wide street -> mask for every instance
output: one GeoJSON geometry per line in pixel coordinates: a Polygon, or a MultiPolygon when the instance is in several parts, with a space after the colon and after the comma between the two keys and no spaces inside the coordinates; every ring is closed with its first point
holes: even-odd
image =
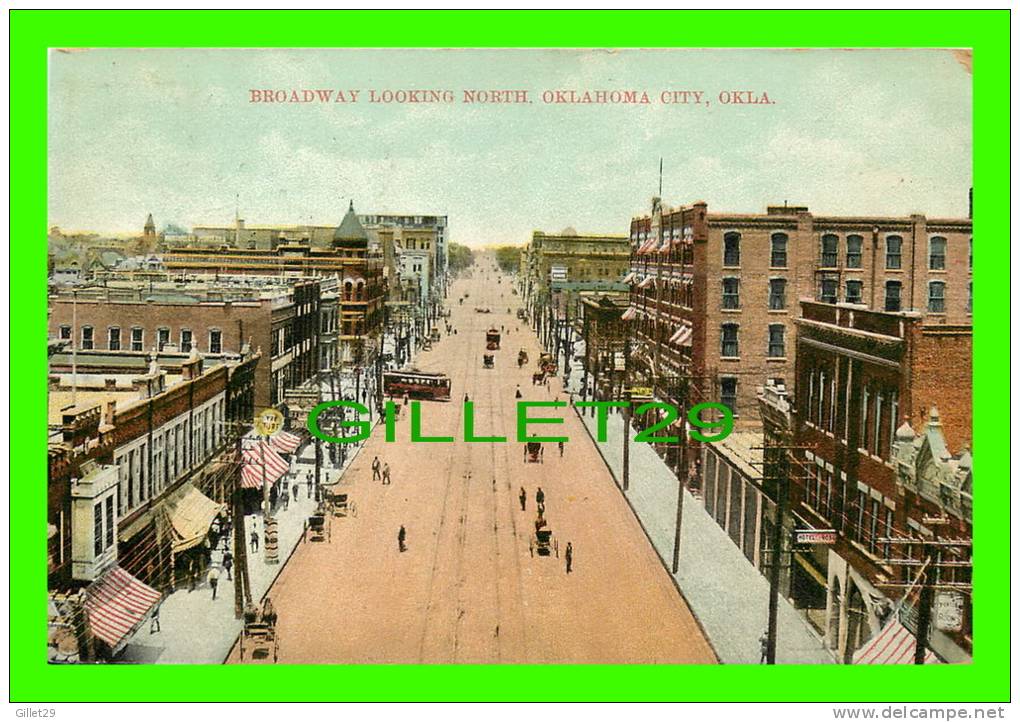
{"type": "MultiPolygon", "coordinates": [[[[331,541],[301,543],[268,593],[278,611],[279,663],[710,663],[717,658],[572,409],[531,411],[531,416],[559,416],[563,425],[531,425],[529,432],[570,437],[561,459],[554,444],[545,444],[543,463],[524,463],[523,445],[516,440],[517,385],[526,400],[567,400],[556,377],[545,387],[530,383],[540,350],[534,332],[515,315],[520,297],[512,295],[510,277],[499,277],[490,256],[480,256],[469,276],[452,283],[447,301],[455,331],[416,358],[418,369],[448,373],[453,382],[450,402],[422,402],[422,434],[454,436],[454,443],[411,443],[408,409],[401,409],[396,441],[388,444],[379,425],[344,477],[344,489],[357,506],[357,516],[332,519],[331,541]],[[535,492],[540,486],[545,492],[546,516],[560,555],[532,556],[530,546],[536,517],[535,492]],[[475,404],[475,435],[507,436],[506,443],[464,443],[464,394],[475,404]],[[505,327],[493,370],[481,367],[487,327],[505,327]],[[392,485],[373,481],[370,465],[375,455],[392,467],[392,485]],[[407,551],[398,551],[397,533],[402,524],[407,530],[407,551]],[[573,571],[567,575],[564,554],[568,541],[573,547],[573,571]],[[528,351],[530,363],[518,369],[517,351],[528,351]],[[527,509],[522,512],[518,496],[521,486],[527,491],[527,509]],[[491,314],[476,313],[475,307],[491,308],[491,314]]],[[[227,661],[239,662],[236,646],[227,661]]]]}

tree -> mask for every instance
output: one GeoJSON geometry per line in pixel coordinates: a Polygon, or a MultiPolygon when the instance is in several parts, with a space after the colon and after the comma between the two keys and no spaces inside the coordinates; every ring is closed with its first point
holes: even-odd
{"type": "Polygon", "coordinates": [[[506,273],[518,273],[520,266],[520,260],[522,249],[520,246],[499,246],[494,249],[497,262],[501,270],[506,273]]]}
{"type": "Polygon", "coordinates": [[[451,242],[448,249],[449,268],[451,275],[456,275],[474,263],[474,252],[466,246],[451,242]]]}

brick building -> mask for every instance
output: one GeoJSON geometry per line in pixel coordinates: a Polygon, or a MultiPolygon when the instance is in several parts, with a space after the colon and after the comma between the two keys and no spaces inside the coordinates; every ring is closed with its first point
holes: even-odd
{"type": "MultiPolygon", "coordinates": [[[[803,301],[797,322],[796,388],[790,419],[792,462],[789,529],[835,529],[836,543],[791,550],[788,594],[796,606],[805,609],[839,659],[849,662],[890,622],[892,613],[908,628],[916,615],[916,589],[910,592],[918,567],[891,563],[895,560],[918,559],[919,547],[882,541],[894,538],[969,540],[971,536],[971,326],[938,322],[929,314],[872,312],[854,305],[803,301]]],[[[930,648],[944,661],[968,661],[970,653],[970,594],[965,595],[964,628],[956,634],[933,631],[930,648]]],[[[969,570],[961,567],[938,571],[941,578],[969,582],[969,570]]],[[[963,562],[969,561],[969,545],[945,552],[963,562]]]]}
{"type": "Polygon", "coordinates": [[[655,378],[683,373],[686,366],[698,380],[702,399],[723,402],[733,409],[740,428],[759,426],[755,389],[769,378],[793,386],[795,361],[794,320],[800,298],[849,303],[878,310],[915,311],[934,323],[963,324],[971,322],[971,219],[929,219],[919,215],[901,218],[815,216],[805,207],[772,206],[763,214],[710,213],[705,202],[669,209],[653,198],[651,214],[631,220],[631,263],[628,277],[636,343],[635,372],[650,387],[655,378]]]}
{"type": "Polygon", "coordinates": [[[49,399],[49,467],[48,471],[49,589],[66,590],[94,581],[114,565],[143,582],[159,588],[172,588],[189,554],[198,547],[232,491],[237,471],[235,443],[250,427],[255,408],[255,370],[259,361],[258,354],[207,367],[194,349],[191,353],[164,357],[163,366],[153,358],[147,366],[114,362],[109,355],[83,351],[77,374],[51,372],[49,399]]]}
{"type": "MultiPolygon", "coordinates": [[[[318,345],[320,283],[318,279],[267,279],[256,281],[241,278],[177,283],[141,283],[133,281],[108,281],[105,286],[82,289],[57,289],[50,298],[49,337],[74,342],[77,351],[100,350],[142,359],[151,351],[188,353],[194,349],[207,358],[218,359],[237,356],[247,350],[263,352],[256,373],[256,403],[260,406],[281,405],[285,389],[298,387],[318,374],[320,363],[318,345]]],[[[54,356],[52,364],[70,364],[70,352],[54,356]]]]}

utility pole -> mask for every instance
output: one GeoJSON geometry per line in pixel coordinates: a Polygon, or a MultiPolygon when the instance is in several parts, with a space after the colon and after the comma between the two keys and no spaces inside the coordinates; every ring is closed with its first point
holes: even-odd
{"type": "Polygon", "coordinates": [[[923,665],[929,643],[929,629],[931,622],[931,611],[933,603],[934,591],[933,578],[937,575],[938,564],[941,560],[941,549],[925,543],[922,547],[922,554],[925,559],[933,559],[934,563],[924,574],[920,595],[914,661],[914,665],[923,665]]]}
{"type": "Polygon", "coordinates": [[[629,332],[625,335],[624,344],[624,369],[623,373],[624,393],[624,400],[625,404],[623,418],[623,462],[622,487],[625,492],[629,490],[630,465],[629,460],[629,449],[631,418],[631,389],[628,376],[629,366],[630,342],[629,332]]]}
{"type": "Polygon", "coordinates": [[[678,494],[676,510],[675,532],[672,565],[671,569],[675,575],[678,571],[679,567],[683,511],[684,493],[687,481],[687,415],[689,382],[685,379],[681,379],[679,390],[681,428],[679,443],[677,464],[678,494]]]}

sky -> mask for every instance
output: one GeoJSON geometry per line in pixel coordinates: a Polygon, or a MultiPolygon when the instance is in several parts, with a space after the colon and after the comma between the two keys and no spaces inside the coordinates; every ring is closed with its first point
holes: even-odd
{"type": "Polygon", "coordinates": [[[957,52],[941,50],[341,50],[95,49],[51,52],[49,100],[49,221],[65,230],[139,234],[149,212],[158,227],[231,224],[237,207],[248,224],[338,224],[352,199],[358,212],[449,215],[450,240],[474,246],[527,242],[533,230],[627,234],[631,217],[647,213],[659,183],[659,162],[662,157],[662,197],[667,206],[705,200],[712,212],[762,212],[770,204],[806,205],[817,214],[965,216],[971,179],[972,99],[969,62],[957,52]],[[359,89],[358,103],[251,103],[251,90],[359,89]],[[542,93],[557,90],[632,90],[649,93],[649,105],[544,103],[542,93]],[[451,89],[457,103],[369,103],[368,90],[451,89]],[[461,104],[464,90],[527,89],[530,104],[461,104]],[[662,91],[700,90],[708,105],[662,104],[662,91]],[[720,91],[767,92],[770,104],[723,104],[720,91]]]}

